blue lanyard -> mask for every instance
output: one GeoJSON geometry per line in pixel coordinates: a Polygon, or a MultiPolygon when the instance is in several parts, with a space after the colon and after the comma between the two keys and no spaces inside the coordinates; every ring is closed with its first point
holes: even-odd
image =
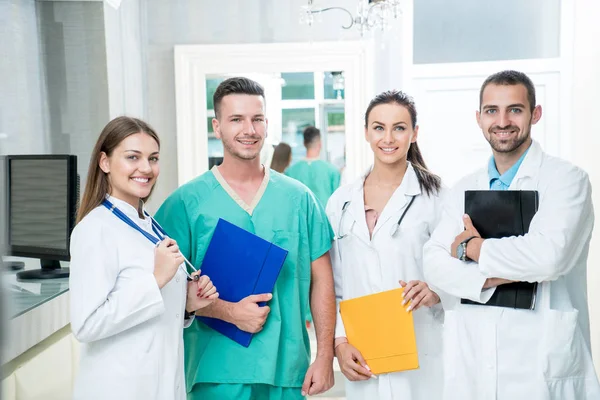
{"type": "MultiPolygon", "coordinates": [[[[153,230],[157,237],[155,237],[134,222],[117,207],[111,203],[108,199],[104,199],[102,204],[121,220],[131,227],[137,230],[155,245],[158,245],[164,238],[168,236],[164,230],[145,210],[144,213],[151,221],[153,230]]],[[[188,271],[181,264],[180,267],[186,274],[189,281],[198,281],[200,276],[196,275],[192,277],[188,271]]],[[[198,270],[182,255],[186,264],[194,271],[198,270]]]]}
{"type": "Polygon", "coordinates": [[[152,228],[157,237],[155,237],[141,227],[133,221],[117,207],[111,203],[108,199],[104,199],[102,204],[121,220],[131,227],[137,230],[155,245],[162,241],[167,235],[163,228],[147,213],[144,210],[144,214],[151,219],[152,224],[152,228]]]}

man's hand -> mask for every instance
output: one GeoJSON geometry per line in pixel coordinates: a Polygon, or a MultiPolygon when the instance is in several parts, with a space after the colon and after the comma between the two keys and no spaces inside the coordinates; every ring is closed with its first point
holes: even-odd
{"type": "Polygon", "coordinates": [[[402,303],[403,307],[408,301],[410,304],[406,311],[414,311],[422,306],[431,307],[440,302],[439,296],[433,291],[429,287],[425,282],[417,280],[406,282],[401,280],[399,283],[404,288],[403,295],[404,299],[402,303]]]}
{"type": "Polygon", "coordinates": [[[302,387],[302,396],[311,395],[316,395],[324,392],[330,389],[334,385],[333,368],[333,356],[321,356],[317,355],[317,357],[313,364],[308,368],[302,387]]]}
{"type": "Polygon", "coordinates": [[[235,304],[232,313],[232,322],[241,330],[251,333],[256,333],[262,330],[263,326],[270,311],[270,307],[266,306],[261,307],[256,303],[265,302],[271,300],[273,294],[266,294],[250,295],[236,303],[235,304]]]}
{"type": "Polygon", "coordinates": [[[360,351],[350,344],[346,342],[338,345],[335,349],[336,355],[342,372],[347,379],[351,381],[369,380],[373,374],[370,371],[360,351]]]}
{"type": "Polygon", "coordinates": [[[476,237],[470,241],[467,246],[467,256],[471,259],[477,262],[479,259],[479,254],[482,242],[481,236],[474,226],[469,216],[466,213],[463,217],[463,221],[465,230],[459,234],[451,245],[451,254],[453,258],[458,258],[457,253],[457,249],[459,244],[470,237],[476,237]]]}

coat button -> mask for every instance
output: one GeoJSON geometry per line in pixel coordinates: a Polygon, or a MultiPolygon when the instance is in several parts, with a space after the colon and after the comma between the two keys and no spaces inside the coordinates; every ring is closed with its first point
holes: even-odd
{"type": "Polygon", "coordinates": [[[176,279],[176,282],[179,282],[180,280],[180,279],[178,276],[176,279]]]}
{"type": "Polygon", "coordinates": [[[176,318],[179,319],[180,315],[181,314],[176,314],[176,318]]]}

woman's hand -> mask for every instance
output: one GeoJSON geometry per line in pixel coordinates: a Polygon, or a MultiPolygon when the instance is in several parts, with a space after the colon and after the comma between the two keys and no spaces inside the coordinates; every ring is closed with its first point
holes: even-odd
{"type": "Polygon", "coordinates": [[[373,375],[368,368],[366,362],[360,352],[353,346],[347,342],[338,345],[335,349],[335,353],[339,363],[341,371],[348,380],[353,381],[369,380],[373,375]]]}
{"type": "Polygon", "coordinates": [[[155,256],[154,263],[154,276],[160,289],[162,289],[173,277],[175,275],[180,264],[184,262],[183,256],[181,254],[178,246],[175,240],[169,238],[165,238],[154,249],[155,256]]]}
{"type": "MultiPolygon", "coordinates": [[[[217,299],[219,295],[216,288],[213,284],[209,277],[205,275],[200,277],[199,281],[188,281],[187,294],[186,309],[189,313],[205,307],[213,303],[217,299]]],[[[200,271],[197,271],[192,274],[192,277],[200,274],[200,271]]]]}
{"type": "Polygon", "coordinates": [[[403,299],[402,305],[409,303],[408,311],[414,311],[422,306],[431,307],[440,302],[440,298],[436,293],[432,291],[426,283],[422,281],[414,280],[407,283],[407,282],[400,280],[399,283],[404,288],[403,295],[404,301],[403,299]]]}

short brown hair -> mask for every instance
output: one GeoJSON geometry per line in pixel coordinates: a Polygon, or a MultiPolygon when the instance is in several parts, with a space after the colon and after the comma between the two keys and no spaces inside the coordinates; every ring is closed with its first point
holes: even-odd
{"type": "Polygon", "coordinates": [[[488,77],[481,86],[479,100],[480,98],[480,111],[482,105],[484,89],[490,84],[499,85],[510,85],[512,86],[522,84],[527,90],[527,94],[531,112],[536,107],[536,97],[534,84],[528,76],[522,72],[511,70],[506,70],[494,74],[488,77]]]}
{"type": "Polygon", "coordinates": [[[243,77],[233,77],[221,82],[217,88],[213,96],[214,111],[217,119],[219,118],[220,106],[223,98],[228,95],[237,94],[257,95],[263,97],[263,100],[265,100],[264,88],[258,83],[250,79],[243,77]]]}
{"type": "Polygon", "coordinates": [[[313,126],[309,126],[305,128],[303,132],[304,146],[308,148],[309,147],[319,138],[320,138],[321,134],[319,129],[313,126]]]}

